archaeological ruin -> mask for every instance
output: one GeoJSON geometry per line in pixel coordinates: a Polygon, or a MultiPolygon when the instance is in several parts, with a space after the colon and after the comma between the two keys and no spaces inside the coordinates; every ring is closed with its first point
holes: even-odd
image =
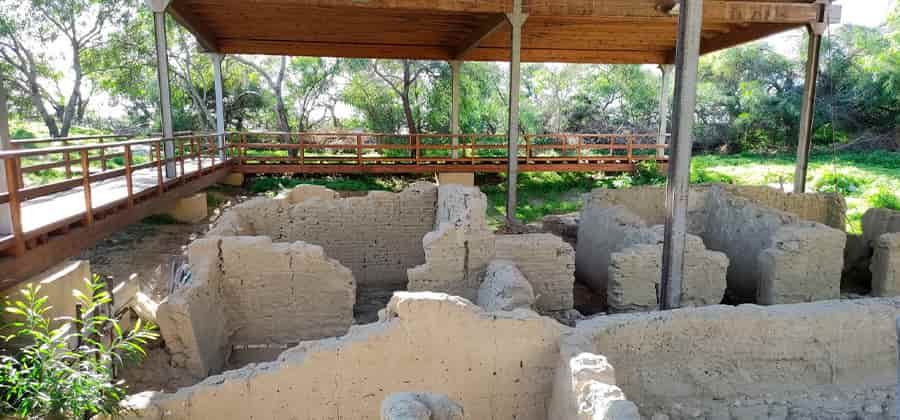
{"type": "Polygon", "coordinates": [[[191,277],[159,303],[135,305],[141,317],[159,323],[165,344],[144,365],[125,373],[145,390],[126,400],[133,419],[259,418],[358,419],[777,419],[895,418],[898,359],[897,320],[900,213],[875,209],[865,216],[865,235],[846,239],[843,200],[831,194],[789,194],[770,189],[705,184],[692,190],[681,310],[658,312],[663,207],[663,189],[596,190],[586,195],[580,215],[554,216],[524,234],[496,234],[486,223],[487,199],[477,188],[419,182],[398,193],[378,192],[346,197],[322,187],[301,186],[274,197],[253,198],[226,211],[187,251],[191,277]],[[868,264],[868,291],[864,296],[842,293],[842,279],[852,265],[868,264]],[[573,310],[583,293],[598,294],[603,306],[594,312],[573,310]]]}

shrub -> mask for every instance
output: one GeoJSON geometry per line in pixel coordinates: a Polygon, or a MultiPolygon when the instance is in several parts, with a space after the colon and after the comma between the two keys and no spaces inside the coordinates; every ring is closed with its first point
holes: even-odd
{"type": "Polygon", "coordinates": [[[866,200],[869,205],[874,208],[883,208],[900,211],[900,198],[887,187],[881,186],[866,196],[866,200]]]}
{"type": "Polygon", "coordinates": [[[666,175],[662,173],[656,161],[651,160],[649,161],[644,161],[640,162],[635,165],[636,169],[634,179],[634,185],[653,185],[664,184],[666,181],[666,175]]]}
{"type": "Polygon", "coordinates": [[[814,179],[813,186],[816,192],[823,193],[836,193],[844,195],[854,195],[862,192],[862,188],[867,182],[863,179],[849,175],[831,172],[827,172],[814,179]]]}
{"type": "Polygon", "coordinates": [[[122,410],[118,404],[126,396],[124,383],[114,379],[114,369],[129,359],[138,359],[146,355],[142,346],[158,337],[153,331],[154,326],[138,322],[131,331],[123,332],[117,321],[101,314],[101,309],[111,303],[111,295],[105,291],[103,282],[97,276],[91,281],[86,281],[88,294],[75,290],[73,295],[83,308],[83,320],[66,318],[61,326],[55,328],[48,314],[50,307],[47,297],[39,297],[40,287],[30,286],[21,291],[22,301],[6,302],[5,313],[16,319],[3,328],[12,332],[3,339],[8,343],[23,344],[10,355],[0,355],[0,417],[9,416],[21,418],[84,419],[99,415],[116,415],[122,410]],[[73,343],[82,343],[72,350],[73,343]]]}
{"type": "Polygon", "coordinates": [[[703,168],[692,168],[690,176],[690,182],[694,184],[716,183],[731,184],[735,184],[735,179],[731,176],[723,174],[703,168]]]}

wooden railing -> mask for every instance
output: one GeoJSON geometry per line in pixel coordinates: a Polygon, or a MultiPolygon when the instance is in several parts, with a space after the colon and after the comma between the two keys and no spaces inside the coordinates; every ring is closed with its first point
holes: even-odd
{"type": "MultiPolygon", "coordinates": [[[[507,161],[508,151],[506,135],[462,134],[404,134],[324,133],[268,133],[232,133],[231,138],[236,150],[234,156],[239,167],[246,172],[299,172],[321,170],[323,165],[332,165],[344,168],[355,165],[359,170],[372,172],[406,170],[415,171],[418,166],[423,172],[438,166],[446,168],[477,168],[481,170],[501,166],[507,161]]],[[[524,135],[520,137],[518,155],[521,164],[557,165],[560,171],[576,168],[603,170],[602,165],[607,164],[631,165],[640,160],[657,160],[657,150],[664,150],[666,146],[656,144],[657,134],[548,134],[544,135],[524,135]]]]}
{"type": "Polygon", "coordinates": [[[0,205],[8,204],[10,216],[12,235],[0,236],[0,251],[12,250],[13,255],[20,255],[42,236],[56,229],[66,229],[73,224],[92,225],[97,216],[118,208],[128,209],[134,206],[136,202],[163,193],[172,186],[203,174],[230,162],[226,151],[219,148],[216,135],[181,136],[170,139],[155,138],[138,140],[116,141],[74,146],[58,146],[0,152],[0,161],[4,162],[7,192],[0,194],[0,205]],[[23,208],[25,203],[32,200],[51,198],[55,194],[64,192],[78,187],[82,188],[84,211],[75,216],[50,221],[36,230],[25,230],[23,222],[23,208]],[[49,182],[26,184],[23,163],[30,160],[46,161],[43,165],[67,166],[65,172],[49,182]],[[92,188],[99,182],[124,176],[125,188],[119,199],[107,200],[103,206],[95,206],[92,188]],[[135,173],[142,170],[151,170],[155,167],[156,177],[156,187],[136,191],[134,187],[135,173]],[[170,143],[174,150],[174,156],[167,160],[162,157],[166,143],[170,143]],[[171,177],[164,176],[166,165],[174,166],[174,172],[171,177]],[[121,157],[120,161],[105,162],[97,156],[106,156],[108,160],[121,157]]]}
{"type": "MultiPolygon", "coordinates": [[[[118,141],[118,137],[85,137],[65,142],[84,141],[92,144],[60,146],[41,147],[0,152],[5,169],[7,192],[0,193],[0,205],[8,205],[13,234],[0,236],[0,253],[19,255],[39,245],[46,237],[74,226],[90,226],[98,219],[164,194],[167,190],[226,166],[245,173],[376,173],[473,172],[504,172],[508,163],[507,137],[502,134],[412,134],[318,133],[227,133],[225,149],[219,147],[216,134],[188,135],[166,139],[158,138],[118,141]],[[27,208],[32,222],[42,214],[53,213],[56,200],[61,214],[50,214],[38,223],[23,224],[23,209],[27,208]],[[113,195],[109,185],[97,184],[117,178],[123,181],[113,195]],[[173,155],[167,159],[163,158],[167,142],[171,144],[173,155]],[[79,194],[83,197],[83,212],[80,201],[70,201],[79,194]],[[37,178],[41,171],[50,171],[46,179],[37,178]],[[76,188],[82,188],[79,192],[62,194],[76,188]],[[135,180],[138,173],[141,184],[136,187],[135,180]]],[[[518,167],[523,171],[597,171],[618,172],[634,170],[636,163],[643,160],[666,161],[656,156],[666,146],[656,145],[656,134],[544,134],[519,136],[518,167]]]]}

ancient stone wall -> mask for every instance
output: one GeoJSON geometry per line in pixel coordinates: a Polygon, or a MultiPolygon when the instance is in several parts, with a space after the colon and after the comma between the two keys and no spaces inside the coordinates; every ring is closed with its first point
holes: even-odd
{"type": "Polygon", "coordinates": [[[729,193],[718,187],[713,187],[707,195],[706,227],[701,236],[709,249],[725,252],[730,262],[728,273],[728,296],[736,301],[768,303],[793,303],[812,300],[832,299],[839,297],[839,289],[846,235],[842,232],[824,225],[802,221],[799,216],[759,205],[749,200],[729,193]]]}
{"type": "Polygon", "coordinates": [[[399,193],[373,191],[362,197],[340,198],[334,191],[315,186],[302,186],[286,192],[276,198],[257,198],[236,206],[225,213],[207,235],[214,236],[270,236],[274,242],[290,242],[301,241],[323,247],[326,254],[352,270],[360,289],[380,289],[395,290],[404,288],[408,280],[406,274],[408,269],[424,263],[425,255],[422,245],[423,237],[434,229],[437,187],[429,183],[416,183],[399,193]]]}
{"type": "Polygon", "coordinates": [[[253,365],[217,376],[173,394],[148,393],[132,397],[127,404],[136,411],[126,414],[134,419],[173,419],[256,418],[263,413],[265,418],[352,419],[378,419],[381,402],[390,394],[412,390],[445,395],[463,407],[469,419],[498,419],[545,420],[553,385],[553,371],[559,359],[559,338],[568,328],[528,310],[487,313],[464,299],[441,294],[397,292],[378,323],[353,327],[345,337],[303,343],[283,353],[276,362],[253,365]]]}
{"type": "MultiPolygon", "coordinates": [[[[652,228],[655,238],[651,243],[633,245],[611,254],[609,270],[609,284],[607,295],[609,310],[614,313],[640,311],[649,311],[658,309],[657,297],[661,278],[663,227],[658,225],[652,228]]],[[[685,255],[685,261],[681,300],[682,307],[715,305],[721,303],[726,286],[726,277],[729,260],[723,253],[707,250],[701,238],[688,234],[685,255]]]]}
{"type": "Polygon", "coordinates": [[[875,249],[870,268],[872,275],[872,294],[875,296],[900,296],[900,233],[889,233],[881,235],[874,245],[875,249]]]}
{"type": "Polygon", "coordinates": [[[353,323],[353,307],[356,298],[354,277],[350,270],[324,254],[322,247],[301,242],[289,243],[273,243],[269,237],[224,237],[220,241],[221,263],[221,302],[227,321],[231,345],[249,345],[275,343],[289,344],[304,340],[343,335],[353,323]]]}
{"type": "Polygon", "coordinates": [[[427,234],[419,243],[425,253],[425,263],[408,270],[409,283],[406,290],[440,292],[475,300],[484,270],[494,257],[495,249],[495,236],[486,223],[487,198],[478,188],[455,185],[442,185],[439,190],[436,214],[435,230],[427,234]]]}
{"type": "Polygon", "coordinates": [[[880,208],[871,208],[862,217],[863,238],[868,245],[874,248],[875,243],[883,234],[900,232],[900,211],[880,208]]]}
{"type": "Polygon", "coordinates": [[[319,246],[302,243],[272,243],[269,237],[214,237],[195,240],[188,249],[192,275],[190,284],[177,290],[159,305],[157,316],[162,334],[175,366],[185,368],[198,379],[220,372],[228,360],[232,347],[268,344],[291,344],[303,340],[342,335],[353,323],[353,307],[355,300],[355,283],[351,272],[336,261],[327,257],[319,246]]]}
{"type": "MultiPolygon", "coordinates": [[[[814,193],[800,194],[786,193],[780,190],[765,186],[744,186],[720,184],[691,186],[689,200],[689,232],[701,235],[704,227],[704,215],[706,211],[706,195],[711,188],[719,188],[761,206],[795,214],[804,220],[816,222],[841,230],[845,230],[846,222],[846,203],[839,194],[826,194],[814,193]]],[[[595,202],[607,207],[623,205],[651,225],[665,224],[665,187],[644,186],[621,190],[605,189],[597,189],[586,195],[585,203],[595,202]]]]}
{"type": "Polygon", "coordinates": [[[575,264],[575,253],[571,246],[555,235],[549,234],[528,234],[524,235],[496,235],[496,258],[513,262],[531,284],[537,299],[535,306],[540,311],[562,311],[572,309],[573,305],[573,292],[575,264]]]}
{"type": "Polygon", "coordinates": [[[564,337],[561,347],[562,363],[571,366],[576,355],[604,355],[614,369],[614,380],[594,371],[598,381],[620,387],[628,399],[637,403],[644,418],[663,414],[674,420],[693,418],[755,419],[760,418],[853,418],[880,419],[895,418],[895,387],[897,383],[897,316],[900,312],[900,300],[836,301],[763,307],[751,305],[736,307],[714,306],[663,312],[596,317],[579,323],[575,332],[564,337]]]}
{"type": "Polygon", "coordinates": [[[844,263],[843,259],[846,242],[846,233],[817,223],[803,222],[798,224],[785,226],[777,230],[772,238],[771,245],[758,255],[758,263],[761,275],[757,284],[756,303],[767,305],[806,302],[835,299],[840,298],[840,281],[844,263]]]}
{"type": "Polygon", "coordinates": [[[644,220],[622,205],[605,206],[607,204],[594,201],[588,201],[582,211],[579,229],[576,256],[576,277],[582,283],[587,285],[597,293],[605,294],[609,281],[608,272],[611,261],[611,254],[634,244],[649,243],[655,241],[655,236],[647,229],[644,220]]]}

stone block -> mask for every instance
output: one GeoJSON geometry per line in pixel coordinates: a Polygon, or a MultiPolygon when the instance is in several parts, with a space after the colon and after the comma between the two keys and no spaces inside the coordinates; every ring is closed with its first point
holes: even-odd
{"type": "Polygon", "coordinates": [[[405,392],[389,395],[381,404],[381,420],[466,420],[463,407],[452,401],[445,395],[405,392]]]}
{"type": "Polygon", "coordinates": [[[496,235],[496,248],[495,257],[504,260],[514,263],[532,286],[536,297],[535,308],[542,313],[553,311],[564,311],[572,309],[574,305],[573,290],[575,278],[575,253],[572,247],[557,236],[550,234],[524,234],[520,235],[496,235]]]}
{"type": "Polygon", "coordinates": [[[166,213],[178,222],[185,223],[198,223],[204,221],[208,216],[208,210],[206,193],[201,192],[178,200],[174,206],[166,213]]]}
{"type": "Polygon", "coordinates": [[[477,302],[478,306],[489,312],[502,311],[510,311],[517,308],[524,308],[531,309],[535,301],[535,295],[531,285],[515,264],[509,261],[495,260],[490,263],[485,270],[484,279],[478,291],[477,302]]]}
{"type": "MultiPolygon", "coordinates": [[[[74,289],[87,293],[90,292],[86,283],[92,276],[89,260],[73,260],[58,264],[12,288],[0,292],[3,297],[0,302],[15,302],[23,299],[20,292],[30,285],[40,288],[37,296],[46,296],[51,307],[47,313],[48,317],[54,319],[63,317],[74,318],[76,314],[75,307],[77,302],[72,293],[74,289]]],[[[63,325],[64,321],[54,321],[55,326],[63,325]]]]}
{"type": "Polygon", "coordinates": [[[896,296],[900,295],[900,233],[888,233],[880,236],[875,243],[875,249],[870,268],[872,275],[872,294],[875,296],[896,296]]]}
{"type": "MultiPolygon", "coordinates": [[[[652,243],[634,245],[612,254],[609,270],[610,285],[606,294],[610,312],[618,313],[623,312],[650,311],[658,309],[657,298],[661,276],[662,256],[663,226],[654,226],[652,230],[656,238],[652,243]]],[[[728,259],[724,253],[706,250],[701,237],[688,234],[685,252],[685,264],[682,288],[681,303],[683,307],[714,305],[721,303],[726,285],[728,259]]]]}
{"type": "Polygon", "coordinates": [[[474,173],[438,173],[438,185],[458,185],[466,187],[474,187],[475,185],[474,173]]]}
{"type": "Polygon", "coordinates": [[[900,211],[881,208],[871,208],[863,216],[862,220],[863,236],[864,240],[869,244],[870,248],[875,248],[875,243],[883,234],[900,232],[900,211]]]}
{"type": "Polygon", "coordinates": [[[773,235],[770,246],[759,253],[758,260],[761,274],[757,289],[756,303],[767,305],[808,302],[840,298],[840,287],[846,238],[846,233],[821,224],[805,222],[782,227],[773,235]]]}
{"type": "Polygon", "coordinates": [[[245,178],[244,173],[233,172],[228,174],[222,182],[222,184],[226,185],[239,187],[243,186],[245,178]]]}

